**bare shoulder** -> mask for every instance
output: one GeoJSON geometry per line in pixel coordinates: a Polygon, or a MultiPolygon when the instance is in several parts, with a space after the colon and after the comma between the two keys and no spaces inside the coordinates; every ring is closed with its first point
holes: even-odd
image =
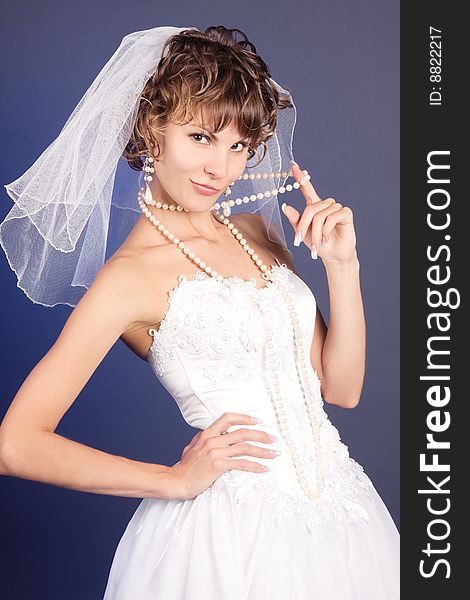
{"type": "Polygon", "coordinates": [[[147,281],[145,263],[131,256],[122,256],[116,255],[108,260],[97,273],[94,281],[74,310],[76,320],[83,314],[90,320],[93,313],[106,322],[116,337],[139,321],[148,295],[149,295],[147,281]]]}
{"type": "Polygon", "coordinates": [[[120,309],[122,333],[126,333],[148,323],[153,324],[161,311],[157,309],[161,302],[163,310],[166,303],[162,301],[167,290],[171,287],[174,274],[171,245],[157,245],[154,249],[140,253],[117,254],[105,263],[100,273],[99,292],[103,299],[113,298],[120,309]]]}

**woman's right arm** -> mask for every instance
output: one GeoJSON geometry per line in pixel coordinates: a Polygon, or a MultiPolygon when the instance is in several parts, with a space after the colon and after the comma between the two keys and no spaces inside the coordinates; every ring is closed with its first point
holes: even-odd
{"type": "Polygon", "coordinates": [[[58,424],[115,342],[139,317],[138,312],[145,294],[145,277],[121,262],[129,259],[119,258],[107,262],[99,272],[94,282],[72,312],[54,345],[32,370],[17,392],[0,426],[0,466],[3,474],[88,492],[133,497],[154,497],[169,498],[178,497],[179,491],[174,484],[171,467],[132,460],[105,452],[68,439],[54,432],[58,424]]]}
{"type": "Polygon", "coordinates": [[[72,312],[54,345],[32,370],[17,392],[0,426],[0,466],[2,474],[92,493],[142,498],[184,499],[193,497],[205,489],[222,473],[232,468],[261,473],[265,470],[263,465],[251,460],[231,457],[245,455],[271,459],[275,457],[268,449],[246,442],[250,440],[267,444],[274,442],[266,432],[244,428],[222,435],[231,425],[254,425],[249,416],[226,412],[205,430],[196,434],[184,451],[181,461],[172,467],[159,464],[141,462],[104,452],[54,433],[60,421],[108,352],[121,335],[145,316],[145,307],[151,306],[153,300],[149,297],[148,274],[142,273],[138,266],[124,258],[118,258],[105,264],[88,290],[72,312]]]}

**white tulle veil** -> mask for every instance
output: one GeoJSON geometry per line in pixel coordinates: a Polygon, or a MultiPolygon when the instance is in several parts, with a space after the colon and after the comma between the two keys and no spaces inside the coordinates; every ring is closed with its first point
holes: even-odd
{"type": "MultiPolygon", "coordinates": [[[[141,213],[136,201],[138,190],[144,185],[143,173],[131,169],[122,154],[131,136],[139,105],[140,95],[147,81],[157,68],[165,43],[169,37],[191,27],[157,27],[127,35],[80,100],[57,137],[22,176],[4,186],[14,205],[0,224],[0,243],[17,278],[17,284],[33,302],[48,306],[60,304],[75,306],[92,283],[99,269],[124,241],[141,213]]],[[[266,143],[266,154],[260,163],[262,146],[248,163],[247,173],[278,173],[276,179],[240,179],[231,188],[231,198],[262,194],[269,188],[282,186],[287,178],[281,175],[290,169],[293,157],[292,142],[296,118],[296,109],[290,93],[272,80],[281,95],[287,95],[293,106],[279,110],[275,133],[266,143]]],[[[287,247],[277,195],[232,207],[232,212],[257,212],[261,214],[269,238],[287,247]]]]}

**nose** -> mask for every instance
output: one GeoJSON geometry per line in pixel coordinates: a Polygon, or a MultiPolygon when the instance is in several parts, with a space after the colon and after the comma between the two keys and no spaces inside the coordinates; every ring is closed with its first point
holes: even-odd
{"type": "Polygon", "coordinates": [[[219,180],[223,180],[227,178],[229,170],[229,155],[223,148],[218,151],[214,151],[208,159],[205,166],[205,171],[208,175],[214,179],[219,180]]]}

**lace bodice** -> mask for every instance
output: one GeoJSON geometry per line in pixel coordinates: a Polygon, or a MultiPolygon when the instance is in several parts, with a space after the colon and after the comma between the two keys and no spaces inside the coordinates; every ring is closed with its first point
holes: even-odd
{"type": "MultiPolygon", "coordinates": [[[[150,328],[153,341],[146,357],[156,376],[173,397],[187,423],[196,428],[204,429],[226,411],[250,414],[262,419],[263,423],[255,427],[280,437],[279,442],[271,444],[249,443],[281,450],[282,455],[273,459],[255,458],[257,462],[268,465],[272,470],[262,474],[233,469],[223,474],[205,492],[215,499],[222,486],[238,487],[236,499],[238,508],[250,503],[256,494],[262,494],[266,502],[275,503],[278,521],[282,521],[295,513],[304,512],[309,529],[326,518],[342,524],[361,519],[368,520],[367,505],[372,484],[360,465],[352,458],[324,409],[319,377],[310,365],[308,376],[315,402],[320,429],[322,469],[325,475],[325,490],[318,500],[312,501],[304,495],[296,477],[293,461],[278,425],[266,365],[266,329],[272,329],[276,366],[290,431],[299,448],[307,478],[314,478],[315,460],[311,428],[307,415],[296,366],[296,351],[289,312],[276,285],[270,284],[262,288],[256,287],[255,277],[247,281],[234,276],[221,283],[198,269],[191,280],[181,275],[174,289],[169,292],[169,307],[158,331],[150,328]]],[[[313,336],[316,311],[316,299],[309,287],[285,265],[271,265],[272,271],[292,294],[301,329],[301,335],[305,353],[309,356],[313,336]]],[[[230,432],[242,426],[233,426],[230,432]]]]}

